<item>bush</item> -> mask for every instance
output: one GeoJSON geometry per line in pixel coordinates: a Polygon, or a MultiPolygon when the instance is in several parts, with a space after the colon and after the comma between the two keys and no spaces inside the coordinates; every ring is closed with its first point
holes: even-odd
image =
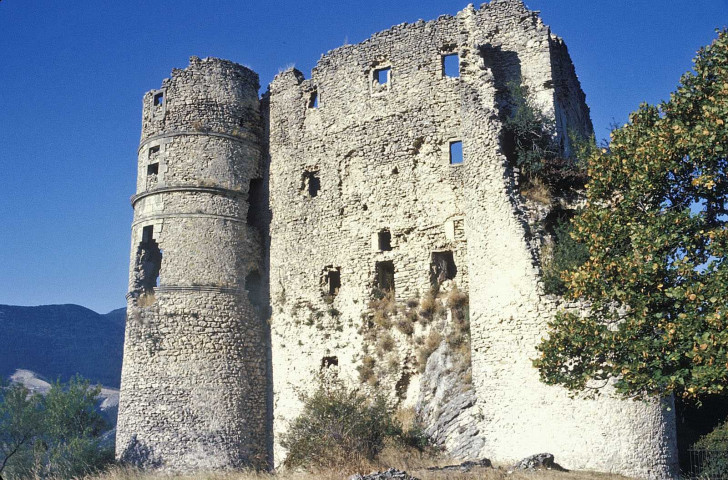
{"type": "Polygon", "coordinates": [[[728,478],[728,421],[716,427],[711,433],[704,436],[696,442],[693,448],[698,451],[697,453],[702,462],[699,466],[699,471],[701,478],[728,478]]]}
{"type": "Polygon", "coordinates": [[[571,232],[573,228],[570,221],[566,220],[562,220],[557,225],[554,236],[554,242],[550,252],[544,252],[543,275],[544,289],[547,294],[563,295],[566,291],[565,281],[562,278],[562,273],[566,271],[574,271],[588,260],[589,254],[586,246],[574,240],[571,236],[571,232]]]}
{"type": "Polygon", "coordinates": [[[530,192],[532,199],[545,203],[550,203],[551,193],[560,194],[572,191],[576,188],[583,188],[587,179],[587,171],[579,164],[578,159],[587,157],[597,147],[594,137],[587,139],[572,131],[568,132],[572,152],[570,157],[566,157],[561,154],[561,148],[556,144],[554,134],[555,128],[553,122],[547,118],[533,102],[526,87],[516,82],[508,84],[510,100],[510,112],[504,123],[505,144],[508,155],[513,164],[523,171],[526,191],[530,192]]]}
{"type": "Polygon", "coordinates": [[[289,451],[284,464],[289,467],[306,466],[330,468],[356,464],[361,462],[374,460],[384,447],[386,438],[392,438],[411,444],[416,442],[404,434],[401,424],[394,418],[393,410],[383,396],[379,395],[372,397],[353,389],[348,389],[340,380],[320,378],[318,388],[312,394],[303,396],[303,410],[299,417],[293,421],[287,433],[282,436],[281,444],[289,451]]]}
{"type": "Polygon", "coordinates": [[[29,392],[24,386],[15,384],[0,386],[0,473],[7,473],[7,478],[50,477],[68,478],[81,476],[98,470],[113,461],[113,451],[101,447],[101,435],[108,426],[94,406],[101,387],[90,387],[89,382],[76,376],[66,384],[55,382],[46,396],[29,392]]]}

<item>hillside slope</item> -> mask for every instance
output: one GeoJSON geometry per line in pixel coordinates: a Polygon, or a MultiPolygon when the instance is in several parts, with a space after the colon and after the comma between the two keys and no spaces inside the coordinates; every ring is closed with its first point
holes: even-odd
{"type": "Polygon", "coordinates": [[[115,388],[119,388],[123,350],[125,309],[118,309],[103,315],[77,305],[54,305],[27,307],[0,305],[0,377],[7,378],[18,369],[27,369],[53,380],[59,378],[64,381],[77,373],[93,382],[115,388]]]}

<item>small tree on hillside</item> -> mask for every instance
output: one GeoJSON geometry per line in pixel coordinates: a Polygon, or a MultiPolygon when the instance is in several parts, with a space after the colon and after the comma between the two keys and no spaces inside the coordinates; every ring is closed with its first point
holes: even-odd
{"type": "Polygon", "coordinates": [[[0,480],[2,480],[2,475],[6,468],[27,463],[28,452],[32,452],[34,444],[41,431],[41,419],[40,396],[30,395],[29,391],[23,386],[18,384],[7,385],[6,383],[0,383],[0,480]]]}
{"type": "Polygon", "coordinates": [[[0,473],[9,472],[11,478],[69,478],[81,476],[99,469],[113,460],[113,452],[102,447],[100,436],[107,425],[95,407],[100,388],[90,386],[88,381],[76,376],[66,384],[55,382],[46,396],[30,392],[22,385],[14,384],[0,388],[0,473]]]}
{"type": "Polygon", "coordinates": [[[699,51],[693,71],[684,75],[676,92],[658,107],[644,105],[630,117],[630,123],[613,133],[610,151],[591,155],[588,167],[587,206],[574,222],[573,238],[588,248],[589,258],[577,271],[564,273],[568,295],[572,298],[591,301],[589,317],[563,313],[549,324],[549,336],[538,348],[542,355],[535,362],[545,383],[558,384],[577,391],[614,381],[617,391],[628,398],[675,394],[687,399],[727,393],[728,382],[728,228],[728,31],[722,31],[713,44],[699,51]]]}

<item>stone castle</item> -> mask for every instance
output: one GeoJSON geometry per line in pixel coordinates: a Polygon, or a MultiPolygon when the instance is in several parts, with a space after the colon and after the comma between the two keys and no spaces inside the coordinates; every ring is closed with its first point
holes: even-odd
{"type": "Polygon", "coordinates": [[[416,408],[432,437],[457,457],[487,458],[504,463],[547,450],[566,468],[616,472],[643,478],[670,478],[676,465],[675,417],[661,402],[628,402],[605,395],[592,399],[571,398],[564,389],[541,384],[531,362],[548,321],[562,305],[559,298],[544,294],[533,217],[548,217],[552,207],[535,208],[519,194],[518,173],[505,156],[501,137],[510,83],[521,83],[552,123],[563,152],[570,151],[568,131],[589,135],[592,131],[588,108],[564,42],[518,0],[494,0],[477,8],[469,6],[456,15],[392,27],[359,44],[342,46],[321,57],[309,80],[294,68],[279,73],[260,99],[258,74],[228,60],[196,58],[144,97],[132,236],[128,311],[116,456],[146,466],[177,470],[213,470],[278,464],[286,457],[279,438],[302,408],[298,393],[311,388],[322,370],[350,384],[387,391],[401,406],[416,408]],[[456,348],[448,340],[466,315],[469,320],[468,342],[456,348]],[[447,308],[452,295],[468,300],[465,314],[447,308]]]}

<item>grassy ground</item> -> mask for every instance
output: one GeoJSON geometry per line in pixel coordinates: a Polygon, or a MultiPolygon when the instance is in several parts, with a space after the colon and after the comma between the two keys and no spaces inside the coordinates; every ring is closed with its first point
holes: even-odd
{"type": "MultiPolygon", "coordinates": [[[[627,478],[622,476],[589,472],[566,472],[552,471],[516,472],[509,474],[507,470],[495,468],[476,468],[467,473],[455,472],[436,472],[418,469],[408,470],[408,473],[422,480],[474,480],[478,479],[491,480],[618,480],[627,478]]],[[[105,474],[93,478],[99,480],[166,480],[170,479],[181,480],[346,480],[351,472],[333,470],[308,472],[284,472],[276,474],[244,473],[216,474],[199,474],[186,476],[156,475],[146,474],[120,469],[114,469],[105,474]]]]}
{"type": "Polygon", "coordinates": [[[509,473],[507,466],[491,468],[474,468],[470,472],[430,471],[426,467],[459,464],[449,459],[419,453],[415,451],[406,452],[388,447],[382,452],[375,463],[366,462],[310,471],[290,471],[283,470],[275,474],[248,472],[183,475],[152,474],[119,468],[113,468],[106,473],[86,480],[263,480],[346,480],[354,473],[367,474],[377,470],[382,471],[390,467],[405,471],[421,480],[592,480],[625,480],[623,476],[589,472],[577,472],[545,471],[509,473]]]}

